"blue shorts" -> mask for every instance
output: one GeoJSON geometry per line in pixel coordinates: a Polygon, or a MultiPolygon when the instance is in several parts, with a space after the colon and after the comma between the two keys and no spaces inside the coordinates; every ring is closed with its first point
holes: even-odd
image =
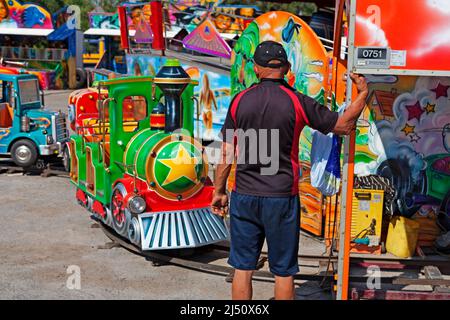
{"type": "Polygon", "coordinates": [[[270,270],[274,275],[283,277],[295,275],[299,271],[298,264],[298,255],[300,220],[300,205],[298,196],[284,197],[270,197],[247,195],[232,192],[230,203],[230,225],[231,247],[228,262],[232,267],[241,270],[255,270],[265,239],[267,240],[268,250],[268,258],[270,270]]]}

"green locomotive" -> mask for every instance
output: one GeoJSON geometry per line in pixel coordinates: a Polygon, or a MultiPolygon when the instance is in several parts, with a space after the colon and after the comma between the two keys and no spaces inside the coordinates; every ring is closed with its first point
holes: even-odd
{"type": "Polygon", "coordinates": [[[98,94],[96,103],[98,111],[92,118],[84,116],[77,135],[72,136],[69,145],[71,160],[70,179],[77,189],[76,196],[79,203],[90,211],[95,217],[143,250],[170,249],[196,247],[228,239],[228,232],[223,219],[211,212],[209,208],[214,188],[208,174],[208,163],[202,145],[193,138],[193,115],[194,109],[193,88],[197,83],[191,80],[178,61],[169,59],[155,77],[136,77],[118,78],[100,82],[98,90],[108,94],[98,94]]]}

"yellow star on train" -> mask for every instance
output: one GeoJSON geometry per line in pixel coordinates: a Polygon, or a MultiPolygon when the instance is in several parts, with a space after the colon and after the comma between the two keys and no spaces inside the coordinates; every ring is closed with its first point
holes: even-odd
{"type": "Polygon", "coordinates": [[[171,159],[159,159],[158,161],[167,166],[170,170],[165,180],[162,185],[166,185],[176,181],[184,177],[188,179],[194,183],[196,183],[198,179],[197,176],[196,167],[200,160],[196,156],[192,157],[183,145],[180,144],[177,153],[176,157],[171,159]]]}
{"type": "Polygon", "coordinates": [[[435,105],[428,103],[427,104],[425,108],[425,112],[426,110],[427,114],[432,113],[436,112],[435,111],[435,109],[436,105],[434,104],[435,105]]]}
{"type": "Polygon", "coordinates": [[[407,123],[406,123],[405,127],[400,131],[403,131],[404,132],[406,136],[407,136],[414,133],[415,126],[412,126],[407,123]]]}

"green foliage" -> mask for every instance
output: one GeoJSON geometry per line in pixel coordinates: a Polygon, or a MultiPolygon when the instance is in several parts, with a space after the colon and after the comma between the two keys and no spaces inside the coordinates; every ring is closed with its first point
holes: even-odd
{"type": "Polygon", "coordinates": [[[317,10],[317,8],[315,4],[302,1],[293,1],[289,3],[283,3],[264,1],[237,0],[224,0],[223,4],[251,5],[255,5],[259,7],[263,12],[276,11],[286,11],[292,13],[296,15],[305,16],[309,16],[317,10]]]}
{"type": "Polygon", "coordinates": [[[120,3],[125,2],[122,0],[99,0],[95,1],[106,11],[104,12],[116,12],[118,7],[120,3]]]}

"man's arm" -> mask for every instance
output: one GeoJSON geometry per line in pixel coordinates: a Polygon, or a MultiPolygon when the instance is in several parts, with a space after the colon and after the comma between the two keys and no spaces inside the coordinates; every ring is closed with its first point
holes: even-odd
{"type": "Polygon", "coordinates": [[[233,144],[222,142],[222,153],[220,162],[217,166],[214,184],[215,186],[215,190],[212,201],[211,206],[213,213],[223,216],[227,214],[228,208],[228,197],[226,192],[226,188],[227,180],[231,171],[232,164],[234,159],[234,148],[233,144]]]}
{"type": "Polygon", "coordinates": [[[332,132],[339,135],[346,135],[350,134],[355,127],[358,119],[365,106],[365,102],[368,94],[368,89],[367,84],[364,77],[351,73],[350,77],[356,86],[358,91],[358,95],[356,99],[352,101],[350,105],[345,111],[338,119],[334,128],[332,132]]]}

